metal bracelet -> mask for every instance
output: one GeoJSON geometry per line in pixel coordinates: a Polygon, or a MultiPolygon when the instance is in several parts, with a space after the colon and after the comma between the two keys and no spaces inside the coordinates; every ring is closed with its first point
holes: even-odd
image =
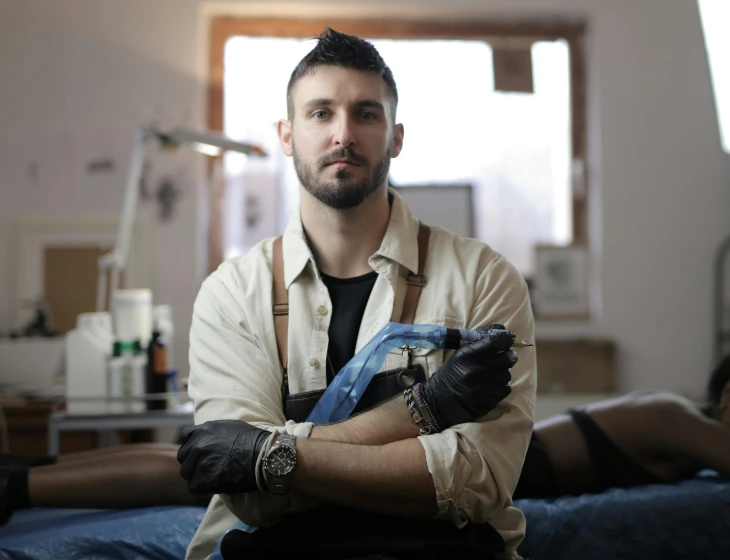
{"type": "Polygon", "coordinates": [[[414,423],[420,426],[419,433],[422,435],[428,435],[430,432],[430,427],[425,423],[425,419],[418,407],[413,396],[413,389],[409,388],[404,391],[404,398],[414,423]]]}
{"type": "Polygon", "coordinates": [[[431,433],[437,433],[441,431],[441,429],[434,416],[422,392],[422,384],[418,383],[412,388],[416,401],[417,406],[424,417],[426,424],[429,428],[431,433]]]}

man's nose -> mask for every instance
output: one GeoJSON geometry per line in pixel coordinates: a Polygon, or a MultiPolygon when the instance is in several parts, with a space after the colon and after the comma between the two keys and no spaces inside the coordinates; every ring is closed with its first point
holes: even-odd
{"type": "Polygon", "coordinates": [[[355,139],[352,120],[348,117],[344,116],[337,120],[333,140],[336,145],[342,148],[347,148],[355,143],[355,139]]]}

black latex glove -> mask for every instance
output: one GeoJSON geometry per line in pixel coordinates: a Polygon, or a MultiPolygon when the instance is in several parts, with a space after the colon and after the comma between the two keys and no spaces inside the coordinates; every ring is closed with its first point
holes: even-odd
{"type": "Polygon", "coordinates": [[[245,422],[237,420],[217,420],[184,428],[181,433],[182,444],[177,454],[177,459],[181,466],[180,475],[188,481],[188,490],[194,494],[232,494],[257,490],[256,473],[256,464],[260,453],[271,432],[257,428],[245,422]]]}
{"type": "Polygon", "coordinates": [[[478,341],[459,348],[422,386],[422,393],[440,428],[444,429],[465,422],[471,422],[485,415],[512,391],[509,385],[511,378],[510,369],[517,361],[517,354],[510,348],[515,339],[515,334],[505,329],[504,325],[495,324],[482,327],[476,330],[488,332],[488,336],[478,341]]]}

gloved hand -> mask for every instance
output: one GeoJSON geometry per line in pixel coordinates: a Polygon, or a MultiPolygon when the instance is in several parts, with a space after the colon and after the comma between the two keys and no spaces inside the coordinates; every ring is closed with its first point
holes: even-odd
{"type": "Polygon", "coordinates": [[[459,348],[422,386],[421,392],[435,419],[441,429],[445,429],[454,425],[475,420],[485,415],[512,391],[509,385],[511,378],[509,369],[517,363],[517,353],[510,349],[516,335],[498,323],[476,329],[488,332],[488,336],[478,341],[459,348]]]}
{"type": "Polygon", "coordinates": [[[232,494],[257,490],[256,473],[256,466],[258,458],[271,432],[257,428],[245,422],[237,420],[216,420],[184,428],[181,433],[182,444],[177,454],[177,459],[181,466],[180,475],[188,481],[188,490],[194,494],[232,494]]]}

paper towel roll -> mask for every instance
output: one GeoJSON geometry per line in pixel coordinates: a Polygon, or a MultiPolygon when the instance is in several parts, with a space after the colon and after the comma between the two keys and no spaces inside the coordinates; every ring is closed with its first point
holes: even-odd
{"type": "Polygon", "coordinates": [[[152,291],[147,289],[127,289],[114,291],[112,302],[112,309],[115,339],[123,341],[131,341],[139,339],[143,347],[147,346],[152,334],[152,291]]]}

